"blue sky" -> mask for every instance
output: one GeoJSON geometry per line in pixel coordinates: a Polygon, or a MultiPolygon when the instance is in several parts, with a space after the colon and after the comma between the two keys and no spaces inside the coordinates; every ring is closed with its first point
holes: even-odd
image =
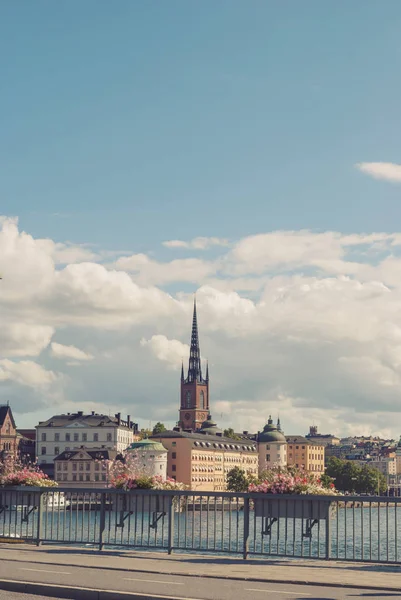
{"type": "Polygon", "coordinates": [[[193,295],[196,290],[203,358],[210,361],[212,412],[222,425],[257,432],[269,414],[279,414],[287,434],[305,434],[313,421],[325,432],[398,435],[401,430],[401,230],[401,119],[401,0],[200,0],[36,0],[0,1],[0,275],[0,402],[10,401],[20,426],[32,426],[53,411],[91,410],[131,414],[141,425],[162,420],[171,427],[177,420],[181,360],[188,356],[193,295]]]}
{"type": "Polygon", "coordinates": [[[7,0],[0,7],[1,134],[0,145],[0,213],[19,216],[21,227],[40,237],[97,244],[109,249],[147,251],[167,239],[190,239],[199,235],[237,238],[262,231],[305,228],[351,232],[391,230],[401,217],[400,188],[390,182],[374,180],[357,170],[354,164],[365,161],[399,162],[401,127],[399,116],[401,85],[401,4],[399,0],[275,1],[203,0],[199,2],[175,1],[96,0],[53,2],[49,0],[7,0]]]}

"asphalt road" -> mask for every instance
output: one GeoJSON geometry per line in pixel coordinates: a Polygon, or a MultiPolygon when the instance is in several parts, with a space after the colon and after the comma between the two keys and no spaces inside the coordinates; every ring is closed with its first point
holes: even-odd
{"type": "Polygon", "coordinates": [[[46,596],[42,596],[27,594],[22,594],[6,591],[0,590],[0,600],[59,600],[58,598],[46,596]]]}
{"type": "MultiPolygon", "coordinates": [[[[391,600],[401,597],[401,592],[386,592],[302,585],[289,585],[209,578],[177,576],[124,571],[114,572],[112,576],[110,571],[83,567],[58,566],[33,563],[18,563],[14,561],[2,560],[0,564],[0,579],[9,579],[27,582],[39,582],[116,591],[133,592],[152,595],[152,593],[167,597],[191,600],[237,600],[247,599],[276,600],[280,598],[291,600],[349,600],[357,598],[391,600]]],[[[41,596],[25,594],[14,594],[3,591],[0,596],[0,600],[38,600],[41,596]]]]}

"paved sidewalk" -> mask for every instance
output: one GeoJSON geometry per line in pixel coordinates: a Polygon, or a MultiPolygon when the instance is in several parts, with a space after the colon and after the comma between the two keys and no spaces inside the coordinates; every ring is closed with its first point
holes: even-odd
{"type": "Polygon", "coordinates": [[[146,573],[179,575],[265,582],[287,583],[383,590],[401,591],[401,566],[381,564],[289,559],[249,559],[245,561],[239,558],[185,554],[168,555],[163,553],[157,553],[117,550],[105,550],[101,553],[91,548],[65,547],[45,545],[38,548],[27,544],[0,544],[0,560],[40,564],[73,566],[97,568],[110,571],[110,578],[113,571],[128,571],[146,573]]]}

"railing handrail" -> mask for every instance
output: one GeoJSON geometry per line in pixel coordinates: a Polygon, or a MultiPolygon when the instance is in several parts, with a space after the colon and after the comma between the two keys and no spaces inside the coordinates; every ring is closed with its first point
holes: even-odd
{"type": "Polygon", "coordinates": [[[14,486],[0,486],[0,492],[5,491],[45,493],[61,492],[66,493],[97,493],[102,494],[106,493],[111,495],[122,494],[147,495],[194,497],[200,496],[214,498],[218,498],[222,497],[226,498],[259,499],[277,499],[301,501],[302,500],[320,500],[338,502],[355,502],[378,503],[401,503],[401,497],[389,496],[345,495],[279,494],[269,494],[253,492],[204,491],[202,490],[167,490],[145,489],[137,489],[127,490],[101,487],[97,488],[93,487],[88,488],[80,487],[46,487],[14,486]]]}

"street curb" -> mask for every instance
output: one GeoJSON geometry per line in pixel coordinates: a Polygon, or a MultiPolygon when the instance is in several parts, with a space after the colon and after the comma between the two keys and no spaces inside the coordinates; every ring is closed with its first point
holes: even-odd
{"type": "Polygon", "coordinates": [[[186,600],[177,596],[167,596],[150,593],[141,593],[106,590],[99,590],[88,588],[65,586],[54,584],[16,581],[0,579],[0,589],[5,591],[52,597],[56,597],[61,599],[78,600],[127,600],[131,599],[140,600],[186,600]]]}

